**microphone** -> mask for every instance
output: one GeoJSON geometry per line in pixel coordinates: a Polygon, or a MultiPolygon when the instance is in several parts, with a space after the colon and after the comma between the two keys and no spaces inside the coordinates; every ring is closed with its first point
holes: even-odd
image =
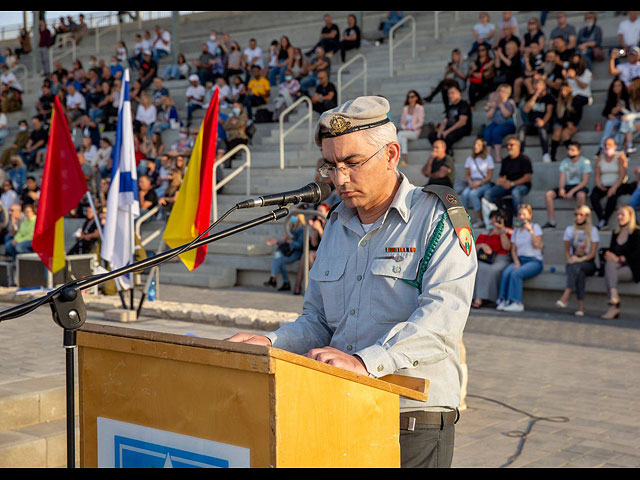
{"type": "Polygon", "coordinates": [[[318,203],[328,198],[331,193],[331,187],[325,183],[317,183],[313,182],[297,190],[258,197],[241,202],[236,205],[237,209],[276,205],[283,206],[288,204],[307,203],[318,203]]]}

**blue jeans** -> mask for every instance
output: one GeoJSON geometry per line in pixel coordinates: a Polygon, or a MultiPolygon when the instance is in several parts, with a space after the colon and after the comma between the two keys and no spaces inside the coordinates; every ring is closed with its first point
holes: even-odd
{"type": "Polygon", "coordinates": [[[637,209],[640,205],[640,184],[634,191],[631,196],[629,200],[629,204],[632,208],[637,209]]]}
{"type": "Polygon", "coordinates": [[[275,86],[280,83],[284,82],[285,73],[287,68],[286,65],[282,66],[271,67],[269,71],[268,76],[269,82],[271,86],[275,86]]]}
{"type": "Polygon", "coordinates": [[[159,49],[154,49],[152,53],[152,58],[156,64],[158,64],[159,58],[164,57],[170,55],[168,54],[170,53],[165,50],[159,49]]]}
{"type": "Polygon", "coordinates": [[[467,185],[461,193],[462,202],[465,209],[469,211],[469,204],[471,203],[475,211],[481,212],[482,208],[481,200],[487,191],[492,188],[492,183],[488,182],[474,189],[467,185]]]}
{"type": "Polygon", "coordinates": [[[187,106],[187,118],[188,122],[191,122],[193,116],[193,112],[196,110],[204,108],[201,105],[193,103],[188,103],[187,106]]]}
{"type": "Polygon", "coordinates": [[[485,194],[485,198],[490,202],[496,204],[503,197],[510,194],[512,197],[512,202],[514,211],[515,213],[522,202],[524,198],[529,192],[529,188],[525,185],[518,185],[510,189],[507,189],[499,185],[493,185],[485,194]]]}
{"type": "Polygon", "coordinates": [[[170,122],[156,122],[153,127],[149,132],[149,137],[150,137],[155,133],[161,133],[166,130],[171,128],[171,126],[170,122]]]}
{"type": "Polygon", "coordinates": [[[20,242],[16,245],[12,245],[13,237],[8,237],[5,241],[5,249],[6,255],[8,255],[15,259],[18,254],[29,253],[33,252],[31,240],[20,242]]]}
{"type": "Polygon", "coordinates": [[[607,138],[614,137],[615,134],[619,129],[621,125],[621,120],[619,119],[614,120],[608,119],[603,127],[603,131],[601,140],[599,145],[601,149],[604,149],[604,145],[607,138]]]}
{"type": "Polygon", "coordinates": [[[523,280],[531,278],[541,273],[543,269],[543,262],[534,257],[518,256],[520,267],[516,269],[514,263],[509,264],[501,274],[499,299],[522,303],[523,297],[523,280]]]}
{"type": "Polygon", "coordinates": [[[163,72],[162,77],[166,79],[179,79],[181,75],[181,72],[178,65],[174,64],[175,65],[167,65],[164,71],[163,72]]]}
{"type": "Polygon", "coordinates": [[[283,282],[288,283],[289,279],[288,274],[286,270],[286,265],[294,262],[300,259],[302,252],[298,250],[293,252],[290,256],[286,256],[278,249],[274,254],[273,260],[272,261],[271,274],[274,278],[280,272],[282,276],[283,282]]]}
{"type": "Polygon", "coordinates": [[[484,139],[489,146],[497,145],[501,145],[504,137],[515,132],[515,123],[511,119],[503,124],[497,124],[493,122],[486,126],[482,134],[484,139]]]}
{"type": "Polygon", "coordinates": [[[305,95],[309,96],[308,90],[313,87],[317,87],[318,83],[317,77],[313,75],[310,75],[300,80],[300,90],[303,95],[305,95]]]}

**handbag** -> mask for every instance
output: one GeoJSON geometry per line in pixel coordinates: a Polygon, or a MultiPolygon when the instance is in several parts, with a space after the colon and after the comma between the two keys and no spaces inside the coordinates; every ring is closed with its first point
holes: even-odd
{"type": "Polygon", "coordinates": [[[487,254],[487,253],[483,251],[479,251],[478,254],[478,260],[479,260],[485,263],[491,264],[495,261],[497,254],[496,252],[492,252],[491,254],[487,254]]]}

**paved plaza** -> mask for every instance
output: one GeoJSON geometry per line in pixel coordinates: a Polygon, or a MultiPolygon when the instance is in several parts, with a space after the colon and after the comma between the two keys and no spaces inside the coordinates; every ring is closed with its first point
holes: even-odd
{"type": "MultiPolygon", "coordinates": [[[[607,321],[589,317],[577,319],[567,314],[528,312],[515,316],[485,309],[471,312],[464,335],[469,373],[467,406],[457,427],[453,467],[640,467],[640,408],[637,401],[640,387],[640,319],[607,321]]],[[[28,317],[0,323],[0,340],[3,346],[0,385],[22,379],[37,378],[64,373],[64,351],[62,347],[62,331],[51,319],[48,307],[42,307],[28,317]]],[[[300,309],[302,298],[289,294],[250,289],[206,290],[173,286],[162,291],[162,299],[194,303],[208,303],[230,308],[247,307],[295,312],[300,309]]],[[[208,324],[143,317],[139,322],[123,325],[127,327],[222,339],[238,331],[240,327],[221,327],[208,324]]],[[[106,323],[101,312],[90,311],[88,322],[106,323]]]]}

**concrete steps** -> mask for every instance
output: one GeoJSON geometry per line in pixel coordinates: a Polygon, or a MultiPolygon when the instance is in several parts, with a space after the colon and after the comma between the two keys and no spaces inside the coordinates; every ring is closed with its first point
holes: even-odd
{"type": "MultiPolygon", "coordinates": [[[[56,468],[66,466],[67,461],[66,446],[66,413],[65,380],[64,375],[52,375],[50,376],[0,384],[0,437],[0,468],[56,468]]],[[[76,452],[79,452],[79,429],[76,427],[76,452]]]]}

